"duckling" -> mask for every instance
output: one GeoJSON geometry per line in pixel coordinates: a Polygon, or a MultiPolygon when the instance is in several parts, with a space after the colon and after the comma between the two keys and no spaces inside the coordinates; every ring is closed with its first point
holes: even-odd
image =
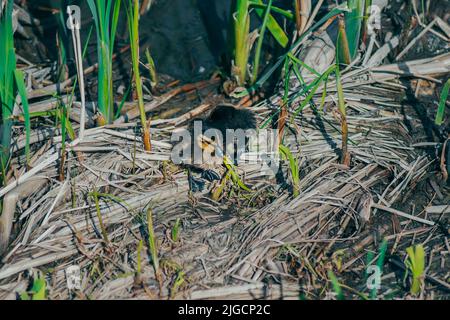
{"type": "Polygon", "coordinates": [[[223,161],[225,154],[231,158],[236,159],[247,149],[248,139],[244,144],[233,141],[227,141],[227,130],[243,130],[256,129],[256,118],[254,112],[248,109],[241,109],[229,104],[220,104],[212,111],[209,116],[203,119],[194,119],[188,126],[188,131],[191,137],[190,143],[187,147],[191,149],[190,158],[183,164],[188,170],[188,178],[191,191],[196,192],[204,190],[206,181],[213,182],[222,179],[224,171],[223,161]],[[232,150],[232,155],[227,154],[227,150],[232,150]],[[193,173],[201,174],[197,178],[193,173]]]}

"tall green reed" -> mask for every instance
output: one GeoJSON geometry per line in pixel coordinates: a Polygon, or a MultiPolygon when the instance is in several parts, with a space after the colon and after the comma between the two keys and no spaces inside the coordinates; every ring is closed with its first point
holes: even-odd
{"type": "Polygon", "coordinates": [[[247,67],[251,48],[250,39],[250,25],[249,4],[249,0],[236,0],[236,12],[234,16],[234,35],[235,43],[234,64],[232,73],[236,78],[239,85],[244,85],[246,81],[247,75],[247,67]]]}
{"type": "Polygon", "coordinates": [[[98,73],[98,99],[99,117],[96,122],[101,126],[112,122],[114,114],[113,77],[113,65],[112,67],[114,46],[120,11],[121,0],[87,0],[90,9],[93,16],[97,34],[98,73]]]}
{"type": "Polygon", "coordinates": [[[2,16],[0,16],[0,61],[2,62],[2,66],[0,69],[0,92],[1,114],[1,155],[0,159],[2,171],[2,174],[0,178],[0,185],[4,184],[10,155],[11,137],[11,133],[13,121],[12,117],[15,99],[14,89],[14,72],[16,68],[16,60],[14,48],[13,27],[12,17],[13,9],[13,0],[7,0],[2,16]]]}
{"type": "Polygon", "coordinates": [[[270,0],[265,5],[262,0],[236,0],[235,5],[233,18],[234,26],[234,62],[231,73],[239,86],[243,86],[247,83],[248,79],[247,75],[249,60],[255,38],[254,32],[250,32],[250,10],[254,8],[255,12],[259,15],[262,20],[262,24],[260,28],[259,40],[255,52],[255,58],[253,67],[253,74],[251,77],[251,83],[255,83],[259,70],[260,59],[266,28],[282,48],[286,48],[289,42],[289,40],[282,28],[271,14],[272,12],[276,12],[289,19],[293,19],[293,15],[288,11],[272,6],[272,0],[270,0]]]}
{"type": "Polygon", "coordinates": [[[142,129],[143,131],[143,137],[144,149],[147,151],[151,151],[151,140],[149,124],[147,120],[144,104],[142,81],[140,73],[139,34],[139,24],[140,12],[139,0],[128,0],[127,16],[131,50],[132,56],[132,62],[135,85],[138,101],[138,105],[140,112],[142,129]]]}
{"type": "Polygon", "coordinates": [[[352,60],[356,57],[360,41],[362,25],[363,24],[364,16],[365,0],[348,0],[348,6],[351,11],[345,14],[346,27],[348,43],[350,54],[352,60]]]}
{"type": "Polygon", "coordinates": [[[263,23],[260,31],[260,35],[258,41],[255,54],[255,58],[253,71],[253,75],[252,82],[256,82],[259,71],[259,64],[260,64],[262,48],[264,40],[265,33],[270,14],[270,11],[272,7],[272,0],[269,0],[263,20],[263,23]]]}
{"type": "Polygon", "coordinates": [[[260,18],[264,19],[266,12],[265,10],[269,9],[270,12],[267,18],[267,30],[271,33],[273,37],[282,48],[286,48],[289,42],[289,39],[283,29],[278,23],[276,19],[272,15],[272,13],[276,13],[284,17],[289,20],[294,20],[294,17],[290,11],[287,11],[272,5],[269,8],[269,4],[264,4],[262,0],[255,0],[250,3],[251,9],[254,9],[257,14],[260,18]]]}

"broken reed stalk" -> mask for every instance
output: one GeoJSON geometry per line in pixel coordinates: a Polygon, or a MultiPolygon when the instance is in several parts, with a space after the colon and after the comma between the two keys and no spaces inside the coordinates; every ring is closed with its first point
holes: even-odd
{"type": "Polygon", "coordinates": [[[140,113],[141,122],[143,133],[143,138],[144,149],[147,151],[151,151],[151,145],[150,124],[147,120],[145,108],[144,103],[143,94],[142,81],[140,73],[139,48],[139,20],[140,16],[139,11],[139,0],[129,0],[128,4],[127,13],[130,40],[130,44],[132,56],[132,62],[135,85],[137,96],[138,102],[138,106],[140,113]]]}
{"type": "Polygon", "coordinates": [[[350,159],[350,154],[348,150],[348,127],[346,109],[346,105],[340,73],[339,66],[337,64],[335,73],[336,75],[336,81],[338,100],[338,107],[341,118],[342,143],[342,148],[341,163],[349,167],[351,158],[350,159]]]}
{"type": "Polygon", "coordinates": [[[118,23],[121,1],[119,0],[114,1],[92,0],[86,0],[93,16],[97,34],[98,77],[98,106],[99,112],[97,120],[98,126],[103,126],[112,122],[114,115],[113,72],[113,51],[118,23]],[[111,6],[114,2],[114,7],[111,6]]]}
{"type": "Polygon", "coordinates": [[[309,11],[311,7],[311,1],[309,0],[294,0],[295,12],[296,23],[296,27],[298,35],[301,35],[305,30],[309,17],[309,11]]]}
{"type": "Polygon", "coordinates": [[[0,70],[0,87],[1,119],[0,127],[1,133],[1,146],[0,162],[2,170],[0,180],[0,186],[6,183],[6,174],[8,170],[8,167],[10,152],[12,128],[13,122],[12,117],[15,99],[14,88],[14,71],[16,68],[16,59],[14,47],[13,24],[12,18],[14,1],[10,0],[2,3],[4,6],[2,13],[0,16],[0,60],[2,63],[0,70]]]}
{"type": "Polygon", "coordinates": [[[81,99],[80,127],[78,136],[80,140],[83,140],[84,136],[86,117],[85,89],[84,73],[83,62],[83,50],[81,44],[80,27],[80,21],[77,21],[75,17],[72,16],[74,12],[71,6],[68,6],[67,9],[70,21],[70,26],[72,34],[73,44],[74,49],[76,66],[81,99]]]}
{"type": "Polygon", "coordinates": [[[450,77],[446,82],[442,90],[441,94],[437,113],[435,121],[436,125],[441,126],[444,122],[445,109],[446,107],[448,97],[450,89],[450,77]]]}

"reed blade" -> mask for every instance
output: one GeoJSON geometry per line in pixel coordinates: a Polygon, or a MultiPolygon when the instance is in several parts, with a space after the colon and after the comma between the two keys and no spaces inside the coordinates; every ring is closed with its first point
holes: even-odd
{"type": "Polygon", "coordinates": [[[12,18],[13,10],[13,0],[8,0],[4,6],[0,20],[0,61],[2,61],[2,66],[0,69],[0,93],[1,115],[0,132],[1,148],[0,163],[1,161],[2,174],[0,178],[0,185],[3,185],[5,173],[8,169],[8,165],[10,153],[12,122],[12,115],[15,101],[14,82],[14,72],[16,68],[16,59],[14,47],[13,26],[12,18]]]}

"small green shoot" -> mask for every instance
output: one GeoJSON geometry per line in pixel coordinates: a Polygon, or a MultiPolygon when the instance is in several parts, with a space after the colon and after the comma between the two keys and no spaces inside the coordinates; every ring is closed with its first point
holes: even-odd
{"type": "Polygon", "coordinates": [[[1,117],[0,130],[2,130],[1,137],[1,150],[0,159],[2,170],[2,175],[0,178],[0,186],[5,183],[5,175],[8,170],[10,153],[12,126],[13,122],[11,118],[15,101],[14,82],[14,72],[16,69],[16,59],[14,46],[13,25],[13,10],[14,0],[7,0],[3,12],[0,18],[0,61],[2,62],[2,66],[0,69],[0,93],[1,117]]]}
{"type": "Polygon", "coordinates": [[[408,268],[412,275],[412,282],[411,286],[410,291],[412,295],[417,296],[421,291],[422,284],[424,279],[425,265],[425,250],[422,244],[407,248],[406,250],[408,257],[406,264],[408,268]]]}
{"type": "Polygon", "coordinates": [[[437,114],[436,119],[435,121],[436,125],[441,126],[444,122],[444,118],[446,105],[450,88],[450,79],[448,79],[445,84],[443,88],[441,93],[439,105],[437,114]]]}
{"type": "Polygon", "coordinates": [[[35,279],[34,279],[32,287],[29,292],[25,292],[20,294],[20,300],[31,300],[40,301],[47,300],[47,295],[46,290],[47,290],[45,278],[41,275],[40,275],[35,279]]]}
{"type": "Polygon", "coordinates": [[[145,52],[146,57],[147,61],[147,67],[149,71],[151,84],[152,88],[156,88],[158,84],[159,80],[158,79],[158,75],[156,70],[156,66],[153,58],[150,52],[149,48],[147,48],[145,52]]]}
{"type": "Polygon", "coordinates": [[[272,5],[272,0],[269,0],[264,17],[262,26],[260,32],[256,49],[255,56],[254,64],[253,73],[252,83],[256,83],[259,71],[259,66],[261,58],[261,53],[266,29],[268,20],[270,16],[270,12],[272,5]]]}
{"type": "Polygon", "coordinates": [[[97,191],[95,190],[89,195],[94,199],[96,210],[97,216],[100,226],[102,235],[105,242],[108,246],[110,243],[107,231],[105,226],[103,220],[100,208],[99,201],[99,195],[97,191]]]}
{"type": "Polygon", "coordinates": [[[344,297],[341,285],[338,280],[334,273],[330,270],[328,272],[328,277],[332,284],[334,292],[335,292],[337,300],[344,300],[344,297]]]}
{"type": "Polygon", "coordinates": [[[170,291],[171,300],[172,299],[173,299],[181,286],[185,283],[185,279],[186,273],[180,270],[179,270],[175,279],[172,287],[170,291]]]}
{"type": "Polygon", "coordinates": [[[171,235],[172,241],[176,243],[176,242],[180,241],[179,240],[181,225],[181,219],[179,218],[178,217],[171,231],[171,235]]]}
{"type": "Polygon", "coordinates": [[[291,174],[292,181],[293,187],[293,194],[294,198],[298,197],[300,195],[300,191],[299,187],[300,183],[299,171],[299,165],[297,159],[295,159],[292,153],[288,147],[281,145],[279,146],[280,152],[289,162],[289,166],[291,174]]]}
{"type": "Polygon", "coordinates": [[[229,174],[230,173],[233,183],[242,189],[248,192],[251,192],[251,189],[248,188],[240,178],[238,173],[237,173],[233,164],[230,159],[226,156],[224,158],[224,164],[228,170],[229,174]]]}
{"type": "Polygon", "coordinates": [[[236,0],[236,12],[234,16],[234,35],[235,43],[234,64],[233,68],[232,75],[236,77],[238,85],[242,86],[246,83],[247,77],[247,67],[251,48],[250,31],[249,0],[236,0]]]}
{"type": "MultiPolygon", "coordinates": [[[[289,40],[286,34],[283,29],[278,23],[276,19],[269,13],[267,20],[267,28],[274,38],[282,48],[286,48],[289,44],[289,40]]],[[[265,10],[269,5],[265,5],[262,0],[256,0],[251,2],[250,1],[250,6],[255,8],[256,13],[262,18],[265,16],[265,10]]],[[[270,11],[275,13],[276,12],[280,13],[292,21],[293,17],[291,13],[276,7],[270,6],[270,11]]]]}
{"type": "Polygon", "coordinates": [[[158,251],[156,237],[154,230],[153,219],[153,212],[151,208],[147,208],[147,222],[148,240],[150,252],[152,260],[155,273],[157,277],[160,277],[160,269],[158,251]]]}

